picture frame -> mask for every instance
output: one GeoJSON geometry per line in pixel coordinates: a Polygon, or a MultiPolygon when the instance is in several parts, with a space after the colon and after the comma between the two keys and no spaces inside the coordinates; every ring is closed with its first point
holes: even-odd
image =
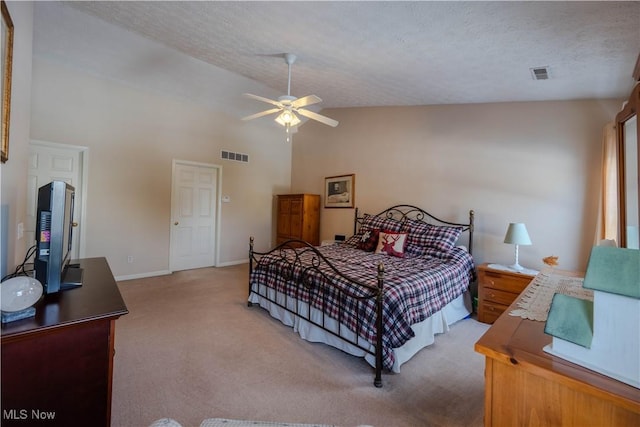
{"type": "Polygon", "coordinates": [[[14,26],[6,4],[4,0],[1,0],[0,6],[2,17],[0,21],[0,68],[1,72],[0,81],[0,91],[2,98],[0,115],[1,119],[0,140],[0,161],[3,163],[7,162],[9,153],[9,139],[10,117],[11,95],[12,71],[13,44],[14,34],[14,26]]]}
{"type": "Polygon", "coordinates": [[[355,174],[350,174],[348,175],[334,176],[325,178],[325,189],[324,208],[354,208],[355,188],[355,174]]]}

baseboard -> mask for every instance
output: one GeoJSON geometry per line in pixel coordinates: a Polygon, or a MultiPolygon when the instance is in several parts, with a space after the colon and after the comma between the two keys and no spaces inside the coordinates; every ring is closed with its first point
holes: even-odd
{"type": "Polygon", "coordinates": [[[171,274],[172,273],[168,270],[163,270],[159,271],[143,273],[142,273],[130,275],[116,276],[115,279],[117,282],[130,280],[144,278],[159,276],[171,274]]]}
{"type": "MultiPolygon", "coordinates": [[[[115,276],[115,279],[117,282],[151,277],[166,275],[173,273],[168,270],[162,270],[160,271],[151,272],[135,274],[131,275],[115,276]]],[[[228,261],[223,263],[219,263],[216,267],[225,267],[243,264],[247,264],[249,261],[248,259],[242,259],[244,260],[228,261]]]]}
{"type": "Polygon", "coordinates": [[[221,263],[220,263],[215,267],[224,267],[242,264],[247,264],[249,261],[249,259],[242,259],[244,260],[229,261],[221,263]]]}

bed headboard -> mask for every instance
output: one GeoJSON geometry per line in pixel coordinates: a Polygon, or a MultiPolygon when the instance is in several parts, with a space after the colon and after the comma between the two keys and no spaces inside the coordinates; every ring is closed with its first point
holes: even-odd
{"type": "MultiPolygon", "coordinates": [[[[442,225],[462,227],[462,233],[468,233],[468,240],[467,244],[469,253],[472,253],[474,224],[474,210],[469,211],[469,223],[459,223],[442,220],[422,209],[411,205],[396,205],[372,216],[397,220],[401,222],[410,219],[420,221],[434,225],[442,225]]],[[[354,233],[355,235],[359,226],[361,226],[364,220],[364,212],[361,216],[358,208],[355,208],[354,233]]]]}

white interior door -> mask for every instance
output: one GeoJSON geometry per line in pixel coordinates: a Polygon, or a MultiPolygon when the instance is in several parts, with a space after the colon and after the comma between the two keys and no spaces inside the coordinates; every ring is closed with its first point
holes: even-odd
{"type": "Polygon", "coordinates": [[[174,161],[172,181],[172,214],[170,260],[170,270],[174,271],[214,266],[216,261],[216,233],[218,198],[219,168],[213,165],[206,165],[187,162],[174,161]]]}
{"type": "Polygon", "coordinates": [[[82,187],[83,165],[83,153],[85,148],[42,142],[31,141],[30,146],[28,169],[27,204],[25,226],[25,237],[30,244],[35,244],[35,237],[37,201],[38,188],[52,181],[57,180],[64,181],[75,187],[74,220],[75,226],[72,235],[72,259],[80,259],[80,244],[81,224],[83,201],[82,187]]]}

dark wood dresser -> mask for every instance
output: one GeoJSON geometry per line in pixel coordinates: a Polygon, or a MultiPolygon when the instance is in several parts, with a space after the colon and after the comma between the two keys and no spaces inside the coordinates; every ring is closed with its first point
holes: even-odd
{"type": "Polygon", "coordinates": [[[115,323],[116,319],[128,312],[109,266],[105,258],[80,259],[79,264],[84,271],[83,286],[54,294],[46,295],[35,305],[36,317],[3,324],[1,331],[1,380],[2,426],[25,425],[68,426],[74,425],[95,426],[110,426],[115,323]]]}
{"type": "Polygon", "coordinates": [[[277,195],[277,235],[276,244],[279,244],[290,239],[296,239],[303,240],[311,244],[316,246],[320,244],[319,238],[320,212],[320,196],[311,194],[287,194],[287,195],[277,195]]]}

